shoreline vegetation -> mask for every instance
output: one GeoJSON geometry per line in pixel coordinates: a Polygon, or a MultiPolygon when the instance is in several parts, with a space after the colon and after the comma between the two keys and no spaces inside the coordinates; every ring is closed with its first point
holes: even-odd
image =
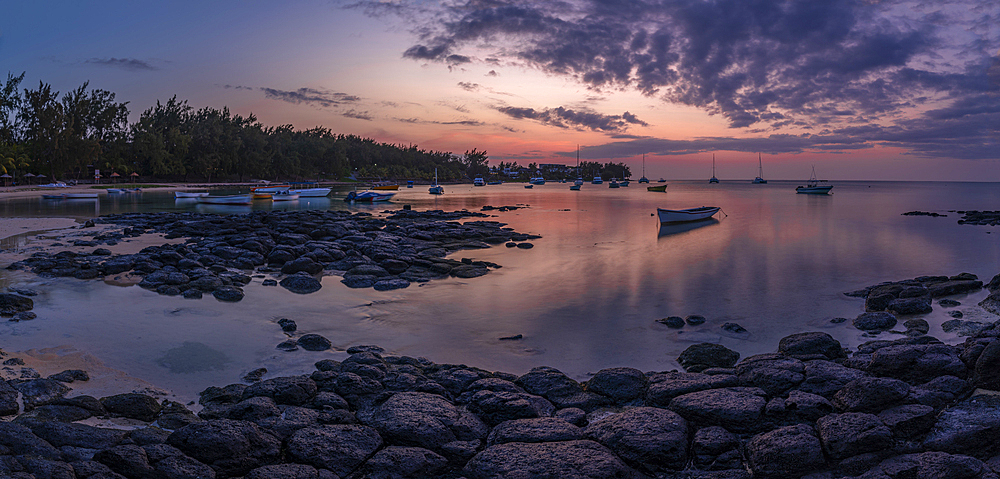
{"type": "MultiPolygon", "coordinates": [[[[348,179],[377,180],[381,179],[429,181],[437,176],[442,183],[485,176],[498,180],[526,179],[543,171],[535,161],[523,167],[514,162],[501,162],[493,169],[489,168],[487,152],[473,148],[462,155],[419,148],[416,144],[391,144],[351,134],[336,133],[322,126],[297,131],[292,125],[265,126],[251,113],[246,116],[231,113],[228,107],[196,109],[175,96],[143,111],[135,122],[129,123],[129,104],[116,102],[114,92],[89,88],[89,82],[62,95],[41,80],[36,88],[20,88],[25,75],[9,73],[5,82],[0,79],[0,172],[5,186],[11,183],[26,184],[70,179],[85,182],[113,179],[149,181],[253,182],[255,178],[277,181],[340,181],[348,179]]],[[[631,175],[626,163],[583,161],[577,168],[561,165],[550,179],[564,179],[581,175],[626,178],[631,175]]]]}
{"type": "MultiPolygon", "coordinates": [[[[205,388],[197,402],[180,403],[147,386],[96,387],[87,395],[87,383],[103,375],[75,364],[42,377],[33,358],[3,352],[5,381],[0,381],[0,421],[0,474],[17,477],[401,478],[483,478],[528,477],[707,479],[819,477],[915,478],[997,478],[1000,468],[1000,322],[974,324],[963,344],[947,345],[929,335],[918,315],[933,305],[953,308],[955,295],[985,287],[992,294],[979,305],[992,313],[1000,312],[1000,274],[986,284],[966,273],[882,283],[844,294],[862,299],[854,326],[865,331],[888,331],[904,318],[904,339],[868,341],[850,352],[826,332],[801,332],[782,338],[774,352],[742,358],[739,352],[714,343],[694,343],[676,358],[684,370],[646,371],[611,364],[581,383],[550,367],[539,366],[522,375],[395,355],[373,345],[349,347],[343,360],[322,359],[298,376],[269,377],[264,367],[248,372],[237,382],[205,388]]],[[[96,230],[84,253],[48,252],[12,264],[45,275],[87,278],[138,270],[149,288],[169,296],[213,285],[233,294],[246,268],[306,282],[314,265],[342,276],[352,288],[426,280],[460,270],[480,274],[500,266],[442,259],[447,252],[531,239],[479,217],[459,224],[453,220],[482,214],[400,211],[395,218],[337,212],[265,212],[227,216],[174,213],[110,215],[78,228],[96,230]],[[153,245],[131,255],[111,255],[101,249],[125,238],[155,233],[165,239],[190,241],[153,245]],[[308,216],[316,216],[298,232],[283,231],[283,225],[301,226],[308,216]]],[[[289,355],[331,350],[331,341],[285,320],[276,325],[291,338],[275,347],[289,355]]],[[[31,291],[14,289],[0,295],[4,315],[14,320],[32,320],[31,291]]]]}

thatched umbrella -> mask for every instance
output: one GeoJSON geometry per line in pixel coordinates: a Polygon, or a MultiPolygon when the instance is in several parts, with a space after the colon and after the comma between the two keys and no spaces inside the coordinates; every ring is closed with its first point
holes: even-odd
{"type": "Polygon", "coordinates": [[[116,172],[114,172],[110,175],[112,179],[113,177],[113,182],[117,182],[117,180],[121,175],[116,172]]]}
{"type": "Polygon", "coordinates": [[[23,175],[26,180],[26,181],[29,185],[31,182],[30,178],[34,178],[35,176],[36,175],[29,173],[25,173],[27,174],[23,175]]]}
{"type": "Polygon", "coordinates": [[[0,178],[4,178],[3,179],[4,186],[8,186],[9,181],[12,177],[11,175],[4,173],[6,174],[0,175],[0,178]]]}

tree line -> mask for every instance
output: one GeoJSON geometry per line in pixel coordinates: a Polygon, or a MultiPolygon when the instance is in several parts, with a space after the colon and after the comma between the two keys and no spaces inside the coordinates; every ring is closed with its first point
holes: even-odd
{"type": "MultiPolygon", "coordinates": [[[[114,92],[89,88],[89,83],[62,94],[40,80],[37,88],[20,88],[26,74],[8,74],[6,81],[0,83],[0,171],[18,180],[29,174],[54,179],[89,179],[96,169],[105,177],[115,174],[125,178],[136,174],[144,180],[177,181],[246,181],[250,180],[297,181],[350,178],[365,179],[380,178],[430,180],[436,172],[441,182],[490,175],[488,152],[472,148],[461,156],[446,152],[425,150],[413,145],[395,145],[353,135],[337,134],[324,127],[296,131],[291,125],[265,126],[252,114],[245,116],[231,113],[227,107],[196,109],[174,96],[143,111],[135,122],[130,124],[128,102],[117,102],[114,92]]],[[[629,177],[628,167],[621,163],[582,162],[578,173],[588,178],[597,175],[622,178],[629,177]]],[[[502,163],[494,172],[510,168],[524,170],[516,163],[502,163]]],[[[533,162],[524,173],[533,175],[540,171],[533,162]]]]}
{"type": "Polygon", "coordinates": [[[146,180],[181,181],[247,181],[253,179],[292,180],[338,179],[347,177],[432,179],[436,168],[440,180],[445,181],[465,177],[468,164],[486,160],[485,152],[477,152],[474,162],[447,152],[425,150],[413,145],[395,145],[353,135],[337,134],[324,127],[296,131],[291,125],[265,126],[252,114],[245,116],[231,113],[228,108],[194,108],[175,96],[142,112],[134,123],[128,123],[128,102],[117,102],[113,92],[89,88],[88,82],[62,95],[43,81],[35,88],[20,88],[23,74],[10,74],[0,85],[0,172],[19,178],[29,173],[55,179],[86,179],[96,168],[106,177],[114,172],[123,177],[136,173],[146,180]]]}

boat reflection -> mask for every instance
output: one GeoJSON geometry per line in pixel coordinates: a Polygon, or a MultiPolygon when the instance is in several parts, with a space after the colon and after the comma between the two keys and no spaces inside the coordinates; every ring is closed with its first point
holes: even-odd
{"type": "Polygon", "coordinates": [[[195,212],[202,213],[221,214],[225,215],[230,214],[244,214],[252,212],[252,206],[248,205],[222,205],[198,203],[195,206],[195,212]]]}
{"type": "Polygon", "coordinates": [[[683,223],[661,225],[658,231],[658,238],[676,235],[707,226],[715,225],[721,222],[715,218],[707,218],[707,219],[683,223]]]}

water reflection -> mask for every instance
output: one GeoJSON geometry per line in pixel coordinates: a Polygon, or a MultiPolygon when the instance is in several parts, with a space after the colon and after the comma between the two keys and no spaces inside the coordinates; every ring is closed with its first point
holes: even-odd
{"type": "Polygon", "coordinates": [[[676,235],[694,230],[700,228],[719,224],[719,220],[714,218],[709,218],[701,220],[686,223],[667,225],[660,225],[658,232],[658,238],[676,235]]]}

